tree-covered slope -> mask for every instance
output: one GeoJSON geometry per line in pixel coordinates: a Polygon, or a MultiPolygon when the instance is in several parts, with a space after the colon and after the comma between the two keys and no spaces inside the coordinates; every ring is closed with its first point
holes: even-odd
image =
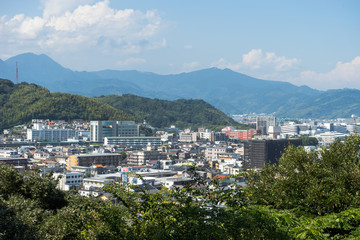
{"type": "Polygon", "coordinates": [[[0,129],[8,128],[20,124],[27,122],[34,118],[62,119],[67,120],[80,118],[90,120],[106,120],[110,119],[119,120],[132,120],[133,117],[123,112],[108,105],[87,97],[76,95],[60,93],[52,93],[47,89],[37,85],[24,83],[14,84],[8,80],[0,79],[0,129]]]}
{"type": "Polygon", "coordinates": [[[236,125],[236,122],[225,114],[208,103],[202,100],[189,100],[181,99],[173,101],[146,98],[128,94],[120,96],[116,95],[109,95],[96,98],[102,102],[106,103],[135,117],[138,122],[141,122],[145,120],[150,124],[156,127],[168,127],[171,125],[175,125],[179,127],[195,127],[217,125],[236,125]]]}

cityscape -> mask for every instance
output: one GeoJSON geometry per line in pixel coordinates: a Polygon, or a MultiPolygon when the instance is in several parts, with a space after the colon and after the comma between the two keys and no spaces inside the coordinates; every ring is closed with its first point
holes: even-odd
{"type": "Polygon", "coordinates": [[[192,239],[360,239],[360,44],[360,5],[358,1],[307,1],[297,2],[260,0],[252,2],[232,0],[222,3],[216,1],[176,2],[160,1],[68,0],[21,0],[16,3],[0,1],[0,240],[15,239],[192,239]]]}

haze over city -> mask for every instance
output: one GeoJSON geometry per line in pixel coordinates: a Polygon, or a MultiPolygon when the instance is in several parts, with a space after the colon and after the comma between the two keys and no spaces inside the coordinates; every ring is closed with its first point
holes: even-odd
{"type": "Polygon", "coordinates": [[[10,57],[26,52],[46,54],[67,68],[80,71],[92,71],[106,69],[147,71],[163,74],[187,72],[211,67],[228,68],[258,78],[291,82],[296,85],[305,85],[318,89],[351,88],[360,89],[360,14],[360,3],[356,1],[233,1],[220,2],[216,1],[120,1],[66,0],[8,1],[0,0],[0,59],[5,60],[10,57]]]}

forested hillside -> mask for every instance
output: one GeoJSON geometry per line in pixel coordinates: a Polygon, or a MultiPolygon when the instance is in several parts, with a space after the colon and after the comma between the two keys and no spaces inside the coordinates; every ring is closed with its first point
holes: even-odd
{"type": "Polygon", "coordinates": [[[70,119],[103,120],[111,119],[116,120],[133,120],[133,117],[108,105],[87,97],[76,95],[60,93],[52,93],[47,89],[37,85],[25,83],[15,84],[8,80],[0,79],[0,130],[6,128],[25,123],[35,118],[57,119],[72,120],[70,119]]]}
{"type": "Polygon", "coordinates": [[[129,94],[126,94],[121,96],[115,95],[108,95],[95,98],[116,108],[130,114],[135,117],[136,121],[143,122],[144,120],[153,126],[158,127],[169,127],[171,124],[181,128],[188,127],[208,127],[212,125],[238,125],[235,121],[222,112],[203,100],[188,100],[182,99],[171,101],[147,98],[137,96],[129,94]]]}
{"type": "Polygon", "coordinates": [[[180,128],[191,127],[194,129],[198,127],[210,127],[218,129],[227,125],[237,126],[236,122],[219,110],[202,100],[186,100],[182,99],[173,101],[146,98],[128,94],[120,96],[116,95],[109,95],[95,98],[91,98],[78,95],[63,93],[53,93],[45,88],[38,85],[25,83],[15,84],[8,80],[0,79],[0,129],[8,128],[25,123],[35,118],[58,119],[63,119],[67,121],[80,118],[87,120],[134,120],[140,123],[145,120],[155,127],[168,127],[173,124],[180,128]]]}

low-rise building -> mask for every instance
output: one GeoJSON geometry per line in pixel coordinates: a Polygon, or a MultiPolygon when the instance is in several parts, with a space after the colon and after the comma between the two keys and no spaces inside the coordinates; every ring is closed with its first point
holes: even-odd
{"type": "Polygon", "coordinates": [[[226,134],[227,135],[229,139],[246,140],[248,140],[252,138],[257,132],[258,131],[254,129],[242,130],[236,130],[232,127],[227,127],[223,129],[222,128],[222,132],[226,134]]]}
{"type": "Polygon", "coordinates": [[[231,152],[231,149],[230,149],[226,147],[209,147],[205,149],[205,159],[209,161],[211,160],[218,159],[218,154],[227,153],[231,152]]]}
{"type": "Polygon", "coordinates": [[[67,172],[63,173],[55,173],[53,174],[53,178],[58,180],[58,184],[57,187],[61,190],[68,191],[72,189],[76,189],[81,185],[83,184],[83,180],[84,174],[80,172],[67,172]]]}
{"type": "Polygon", "coordinates": [[[20,156],[18,152],[14,150],[0,150],[0,158],[19,158],[20,156]]]}
{"type": "Polygon", "coordinates": [[[130,165],[146,165],[147,162],[155,160],[163,160],[167,159],[167,154],[157,151],[150,150],[147,151],[135,151],[130,154],[127,158],[127,163],[130,165]]]}
{"type": "Polygon", "coordinates": [[[27,140],[32,141],[42,141],[46,140],[51,142],[66,141],[71,138],[75,138],[76,140],[78,137],[78,132],[72,129],[28,129],[27,132],[27,140]]]}
{"type": "Polygon", "coordinates": [[[28,160],[27,158],[22,158],[18,157],[20,158],[0,158],[0,163],[8,165],[17,166],[23,166],[23,167],[27,168],[28,160]]]}
{"type": "Polygon", "coordinates": [[[121,164],[122,158],[121,154],[115,153],[100,153],[96,154],[78,154],[69,156],[69,157],[66,162],[67,162],[67,168],[69,171],[72,167],[76,166],[80,166],[89,167],[95,164],[100,164],[106,166],[117,166],[121,164]]]}
{"type": "Polygon", "coordinates": [[[105,137],[104,140],[104,145],[114,145],[124,147],[134,147],[138,148],[140,147],[144,147],[150,143],[153,147],[154,146],[158,147],[162,145],[161,138],[162,137],[105,137]]]}

